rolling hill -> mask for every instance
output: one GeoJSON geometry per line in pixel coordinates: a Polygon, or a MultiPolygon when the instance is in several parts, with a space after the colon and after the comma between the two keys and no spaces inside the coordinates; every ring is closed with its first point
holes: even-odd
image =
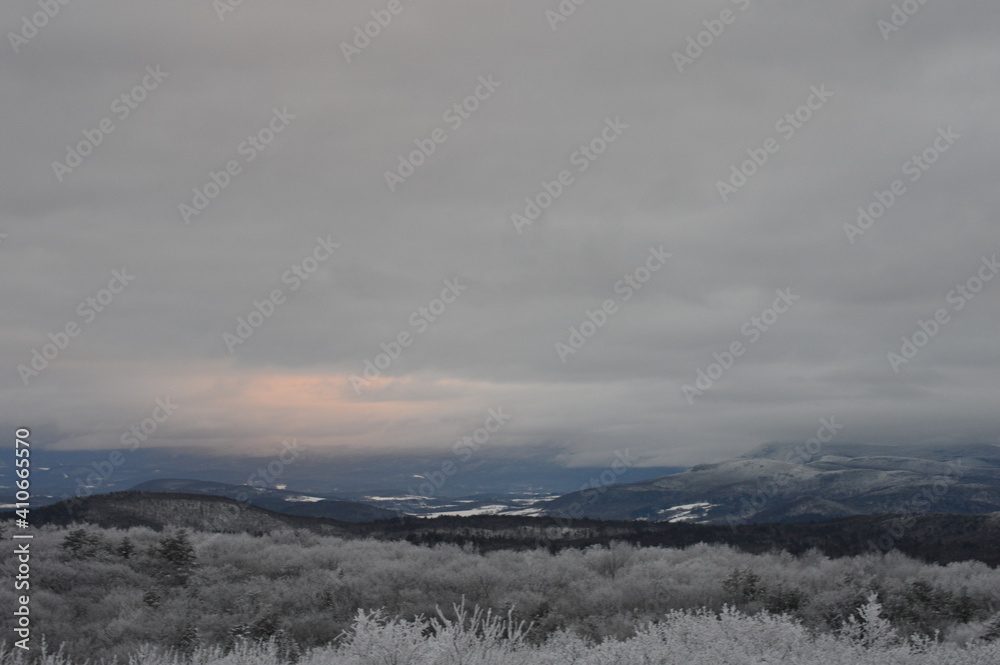
{"type": "Polygon", "coordinates": [[[283,514],[327,518],[347,522],[367,522],[397,517],[396,512],[355,501],[344,501],[322,495],[318,496],[292,491],[197,480],[173,479],[160,479],[141,483],[133,487],[133,491],[195,494],[224,497],[246,502],[254,506],[283,514]]]}
{"type": "MultiPolygon", "coordinates": [[[[31,510],[30,519],[31,526],[93,524],[107,528],[123,528],[143,526],[158,530],[170,528],[183,528],[209,532],[224,532],[260,534],[289,529],[306,529],[329,535],[348,535],[350,525],[328,519],[280,514],[225,497],[199,494],[166,494],[127,491],[88,497],[77,501],[64,501],[31,510]]],[[[0,520],[13,519],[14,512],[0,513],[0,520]]]]}

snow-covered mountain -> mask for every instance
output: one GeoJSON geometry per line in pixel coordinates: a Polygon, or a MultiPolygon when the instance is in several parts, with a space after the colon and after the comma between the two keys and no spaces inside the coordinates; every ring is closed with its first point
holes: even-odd
{"type": "Polygon", "coordinates": [[[886,446],[830,443],[810,451],[801,445],[766,444],[738,458],[696,466],[687,471],[642,482],[594,488],[558,497],[544,506],[546,514],[559,516],[733,524],[812,520],[863,514],[980,513],[1000,511],[1000,445],[977,445],[953,447],[938,445],[886,446]]]}

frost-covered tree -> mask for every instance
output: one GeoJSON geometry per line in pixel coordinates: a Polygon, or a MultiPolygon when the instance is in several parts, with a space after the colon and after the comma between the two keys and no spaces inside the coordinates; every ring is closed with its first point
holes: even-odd
{"type": "Polygon", "coordinates": [[[866,604],[859,608],[856,616],[849,617],[842,630],[842,634],[850,640],[859,644],[868,649],[886,649],[900,643],[900,637],[886,618],[882,617],[882,607],[877,598],[876,594],[872,593],[868,596],[866,604]]]}

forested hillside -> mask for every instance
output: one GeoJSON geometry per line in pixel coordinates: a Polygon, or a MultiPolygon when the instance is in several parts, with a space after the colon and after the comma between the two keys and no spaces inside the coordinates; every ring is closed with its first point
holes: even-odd
{"type": "MultiPolygon", "coordinates": [[[[50,648],[62,644],[75,665],[87,658],[126,659],[145,645],[174,649],[181,658],[200,653],[198,663],[276,663],[298,658],[305,663],[510,663],[613,662],[756,663],[762,660],[725,660],[719,652],[773,654],[773,663],[995,663],[1000,626],[1000,572],[978,561],[930,566],[896,552],[832,559],[812,549],[797,557],[787,553],[749,554],[724,545],[696,545],[684,548],[637,547],[622,542],[552,553],[546,548],[481,552],[471,545],[418,546],[408,542],[327,537],[304,531],[280,531],[261,537],[141,528],[122,530],[50,527],[38,529],[33,543],[32,610],[36,640],[44,635],[50,648]],[[481,629],[446,640],[448,628],[426,624],[439,610],[452,622],[461,606],[487,608],[524,624],[523,640],[491,642],[481,629]],[[447,644],[492,652],[494,659],[434,656],[447,644]],[[270,640],[273,653],[250,657],[239,650],[270,640]],[[859,627],[859,610],[874,602],[883,621],[867,610],[872,628],[859,627]],[[946,657],[943,651],[971,641],[976,651],[946,657]],[[941,644],[905,645],[903,638],[912,634],[941,644]],[[642,661],[643,654],[668,652],[674,657],[642,661]],[[358,610],[383,612],[358,621],[358,610]],[[337,648],[309,655],[309,650],[332,644],[337,648]],[[397,653],[396,660],[381,660],[377,653],[397,653]]],[[[3,575],[14,576],[15,557],[5,551],[0,567],[3,575]]],[[[14,607],[13,588],[0,587],[0,603],[14,607]]],[[[12,616],[2,617],[0,630],[11,635],[12,616]]],[[[168,663],[151,655],[141,663],[168,663]]]]}
{"type": "MultiPolygon", "coordinates": [[[[369,523],[347,523],[325,518],[277,513],[224,497],[189,494],[121,492],[48,506],[32,511],[32,524],[69,525],[95,524],[107,528],[149,527],[155,530],[180,527],[198,530],[260,535],[287,529],[306,529],[318,535],[404,540],[425,545],[444,543],[473,546],[481,550],[548,548],[552,550],[587,547],[619,540],[642,546],[682,547],[702,543],[728,544],[755,553],[783,550],[796,554],[815,548],[832,557],[896,550],[926,561],[944,563],[974,559],[993,565],[1000,565],[1000,513],[981,515],[953,515],[921,514],[862,516],[816,522],[730,526],[659,522],[494,516],[387,519],[369,523]]],[[[0,519],[13,520],[14,512],[7,512],[0,519]]]]}

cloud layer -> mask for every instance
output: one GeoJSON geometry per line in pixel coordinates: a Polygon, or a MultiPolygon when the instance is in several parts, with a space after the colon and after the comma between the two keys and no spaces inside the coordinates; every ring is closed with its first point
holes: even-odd
{"type": "Polygon", "coordinates": [[[19,0],[0,10],[8,41],[0,66],[6,156],[2,165],[3,381],[6,427],[30,426],[44,445],[68,448],[116,448],[123,431],[152,414],[156,398],[171,397],[180,407],[147,443],[218,451],[268,451],[293,436],[318,450],[446,448],[501,403],[514,417],[490,445],[560,445],[571,464],[600,464],[626,445],[652,465],[691,464],[741,452],[761,442],[806,440],[821,417],[838,417],[845,439],[875,443],[1000,443],[995,415],[1000,284],[989,265],[1000,248],[996,178],[1000,57],[994,29],[1000,9],[987,2],[937,4],[811,0],[784,7],[752,0],[665,3],[447,2],[180,2],[125,7],[113,2],[69,3],[42,21],[40,4],[19,0]],[[135,276],[123,286],[112,271],[135,276]]]}

